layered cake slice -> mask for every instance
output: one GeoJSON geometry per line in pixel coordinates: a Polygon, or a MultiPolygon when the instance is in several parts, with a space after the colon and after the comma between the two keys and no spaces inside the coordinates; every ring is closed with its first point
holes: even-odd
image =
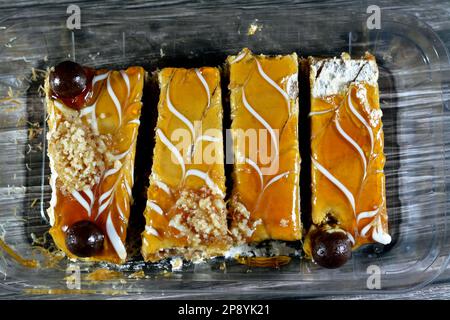
{"type": "Polygon", "coordinates": [[[309,57],[311,96],[311,110],[310,114],[311,128],[312,208],[312,224],[305,241],[304,250],[307,256],[311,257],[320,265],[330,268],[339,267],[351,257],[351,251],[366,243],[378,242],[384,244],[390,243],[391,239],[388,233],[388,220],[386,208],[384,164],[385,160],[383,149],[384,142],[381,117],[382,113],[379,103],[378,81],[378,68],[374,57],[367,53],[362,59],[351,59],[348,54],[343,54],[341,58],[323,59],[309,57]]]}
{"type": "Polygon", "coordinates": [[[243,49],[238,55],[228,57],[227,61],[230,77],[231,113],[232,123],[231,127],[233,140],[234,164],[233,176],[234,184],[229,205],[231,224],[231,231],[235,244],[256,243],[266,240],[279,240],[292,241],[302,239],[302,225],[300,219],[299,181],[300,161],[298,135],[298,63],[296,54],[274,56],[254,55],[249,49],[243,49]]]}
{"type": "Polygon", "coordinates": [[[226,208],[224,200],[225,194],[225,185],[222,128],[222,108],[219,70],[210,66],[197,69],[166,68],[158,73],[160,95],[153,162],[148,191],[148,198],[145,212],[146,226],[142,236],[142,255],[146,261],[156,261],[171,256],[182,256],[188,260],[221,255],[228,248],[230,241],[228,234],[226,208]]]}
{"type": "Polygon", "coordinates": [[[57,246],[71,258],[122,263],[126,260],[127,255],[125,243],[132,193],[135,149],[141,109],[141,100],[145,71],[140,67],[131,67],[125,70],[95,70],[69,61],[65,61],[52,68],[46,79],[45,86],[48,121],[48,155],[50,160],[52,197],[48,211],[51,227],[50,232],[57,246]]]}

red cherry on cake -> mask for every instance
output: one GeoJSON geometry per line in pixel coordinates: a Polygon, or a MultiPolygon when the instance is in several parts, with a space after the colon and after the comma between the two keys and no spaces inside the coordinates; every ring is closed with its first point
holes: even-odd
{"type": "Polygon", "coordinates": [[[69,61],[63,61],[54,67],[54,70],[51,71],[49,78],[51,88],[54,93],[61,98],[74,98],[82,93],[85,89],[87,85],[88,79],[87,75],[83,67],[75,62],[69,61]]]}

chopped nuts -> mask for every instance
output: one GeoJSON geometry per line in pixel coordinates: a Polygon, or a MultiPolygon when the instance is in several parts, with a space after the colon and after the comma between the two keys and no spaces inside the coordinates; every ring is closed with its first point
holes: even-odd
{"type": "Polygon", "coordinates": [[[91,187],[96,183],[98,183],[101,175],[106,166],[109,166],[109,162],[105,155],[107,150],[107,146],[111,143],[111,137],[107,135],[95,135],[89,126],[85,125],[80,118],[71,118],[70,121],[61,119],[52,130],[48,132],[47,137],[49,144],[49,154],[53,159],[58,177],[62,184],[62,190],[70,192],[74,190],[80,191],[86,187],[91,187]]]}

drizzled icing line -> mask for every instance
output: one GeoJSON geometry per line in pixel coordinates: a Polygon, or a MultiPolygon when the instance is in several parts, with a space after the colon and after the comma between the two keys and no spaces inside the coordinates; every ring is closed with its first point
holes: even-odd
{"type": "Polygon", "coordinates": [[[180,165],[182,170],[182,177],[186,176],[185,175],[185,164],[183,158],[180,153],[179,151],[170,141],[159,128],[157,128],[156,133],[160,139],[163,144],[171,151],[176,158],[180,165]]]}
{"type": "Polygon", "coordinates": [[[162,209],[158,204],[151,200],[148,200],[146,205],[154,211],[161,215],[164,215],[164,213],[162,209]]]}
{"type": "Polygon", "coordinates": [[[93,89],[95,85],[98,81],[101,81],[107,78],[107,76],[108,78],[110,73],[108,70],[108,72],[98,75],[94,76],[92,80],[92,84],[91,85],[93,89]]]}
{"type": "Polygon", "coordinates": [[[281,173],[272,178],[265,186],[263,190],[263,192],[271,185],[281,179],[288,176],[291,172],[290,171],[286,171],[286,172],[281,173]]]}
{"type": "Polygon", "coordinates": [[[360,221],[361,220],[367,218],[371,218],[375,216],[378,212],[380,208],[378,208],[372,211],[368,211],[360,212],[357,217],[356,223],[358,224],[360,221]]]}
{"type": "Polygon", "coordinates": [[[127,97],[131,96],[130,95],[130,81],[128,76],[125,71],[121,70],[120,69],[120,73],[126,85],[127,89],[127,97]]]}
{"type": "Polygon", "coordinates": [[[275,153],[276,157],[274,158],[278,158],[279,151],[278,146],[278,141],[275,133],[273,129],[262,116],[259,115],[248,102],[245,95],[245,90],[243,87],[242,92],[242,97],[243,103],[245,107],[262,125],[268,130],[275,148],[275,153]]]}
{"type": "Polygon", "coordinates": [[[159,188],[169,195],[171,195],[171,193],[170,189],[168,185],[162,181],[161,180],[156,174],[152,173],[151,178],[151,184],[154,184],[159,188]]]}
{"type": "Polygon", "coordinates": [[[106,230],[108,237],[110,240],[113,247],[121,260],[125,260],[126,258],[126,250],[124,244],[118,234],[114,226],[111,216],[111,212],[109,212],[106,223],[106,230]]]}
{"type": "Polygon", "coordinates": [[[370,155],[372,154],[374,145],[374,140],[372,128],[370,126],[362,116],[362,115],[358,113],[353,104],[351,100],[351,92],[348,93],[348,97],[347,99],[349,108],[351,111],[366,128],[369,134],[371,142],[371,150],[370,155]]]}
{"type": "Polygon", "coordinates": [[[343,183],[342,183],[336,178],[327,170],[315,159],[311,157],[312,162],[317,169],[331,182],[337,187],[338,187],[348,200],[353,210],[353,213],[355,213],[355,201],[352,193],[345,187],[343,183]]]}
{"type": "Polygon", "coordinates": [[[386,233],[383,229],[382,223],[380,214],[379,216],[378,214],[375,225],[372,231],[372,239],[382,244],[386,245],[390,243],[392,239],[390,235],[386,233]]]}
{"type": "Polygon", "coordinates": [[[112,100],[117,112],[119,120],[119,126],[121,125],[122,121],[122,108],[120,103],[112,88],[110,81],[110,77],[108,74],[107,81],[107,91],[110,96],[110,97],[112,100]]]}
{"type": "Polygon", "coordinates": [[[260,188],[263,189],[264,185],[263,179],[263,175],[262,172],[257,164],[252,160],[248,158],[245,158],[245,163],[249,164],[258,174],[260,181],[260,188]]]}
{"type": "Polygon", "coordinates": [[[335,111],[335,108],[331,108],[333,109],[329,109],[320,111],[313,111],[308,114],[308,117],[312,117],[313,116],[326,114],[331,112],[335,111]]]}
{"type": "Polygon", "coordinates": [[[192,122],[188,119],[174,107],[171,101],[170,96],[170,82],[167,86],[166,97],[167,104],[169,111],[173,114],[188,127],[191,132],[193,139],[195,136],[195,132],[194,127],[192,122]]]}
{"type": "Polygon", "coordinates": [[[186,172],[186,177],[191,176],[195,176],[205,181],[207,185],[213,192],[217,194],[221,197],[224,198],[225,196],[221,189],[212,180],[207,173],[204,172],[196,169],[191,169],[186,172]]]}
{"type": "Polygon", "coordinates": [[[208,109],[210,107],[210,103],[211,97],[209,87],[207,83],[205,78],[203,76],[199,70],[199,69],[196,68],[195,70],[196,74],[201,82],[203,86],[204,87],[207,94],[207,105],[206,109],[208,109]]]}
{"type": "Polygon", "coordinates": [[[125,215],[121,209],[119,204],[116,203],[116,207],[118,212],[121,219],[124,223],[128,223],[128,220],[125,215]]]}
{"type": "Polygon", "coordinates": [[[140,120],[138,119],[135,119],[131,120],[127,123],[129,124],[133,124],[140,125],[140,120]]]}
{"type": "Polygon", "coordinates": [[[259,74],[273,87],[284,97],[285,101],[286,101],[288,114],[290,114],[289,99],[289,97],[287,93],[273,80],[265,73],[259,61],[255,58],[259,74]]]}
{"type": "Polygon", "coordinates": [[[152,227],[148,225],[146,226],[145,227],[145,232],[150,235],[152,235],[158,237],[159,237],[159,232],[158,234],[157,230],[152,227]]]}
{"type": "Polygon", "coordinates": [[[364,172],[363,179],[365,179],[367,172],[367,161],[366,159],[363,151],[359,145],[343,130],[339,122],[338,118],[334,120],[336,127],[338,131],[344,139],[350,143],[355,149],[358,152],[363,163],[364,168],[364,172]]]}
{"type": "Polygon", "coordinates": [[[71,192],[72,195],[76,200],[86,211],[89,217],[91,216],[91,207],[89,204],[78,191],[75,190],[71,192]]]}
{"type": "Polygon", "coordinates": [[[230,64],[233,64],[238,62],[244,58],[246,56],[247,52],[245,51],[244,51],[240,53],[235,59],[230,62],[230,64]]]}
{"type": "Polygon", "coordinates": [[[113,169],[109,169],[106,171],[105,172],[103,176],[103,179],[107,178],[109,176],[113,175],[119,171],[121,169],[119,168],[111,168],[113,169]]]}

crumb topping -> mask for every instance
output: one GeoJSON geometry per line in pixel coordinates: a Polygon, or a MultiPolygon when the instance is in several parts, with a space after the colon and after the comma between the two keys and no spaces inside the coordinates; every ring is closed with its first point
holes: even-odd
{"type": "Polygon", "coordinates": [[[57,175],[62,184],[61,190],[64,192],[79,191],[98,183],[104,169],[111,164],[110,158],[107,154],[108,145],[112,144],[110,135],[95,135],[89,126],[85,125],[80,118],[74,117],[69,120],[63,119],[59,114],[55,128],[48,132],[47,136],[49,148],[49,155],[52,157],[57,175]]]}
{"type": "Polygon", "coordinates": [[[250,213],[246,207],[239,201],[236,196],[231,200],[233,220],[237,222],[231,227],[231,233],[237,244],[241,244],[246,242],[246,239],[250,238],[259,224],[263,224],[261,219],[251,222],[250,219],[250,213]]]}
{"type": "Polygon", "coordinates": [[[220,239],[227,240],[227,219],[226,208],[224,200],[220,197],[214,194],[205,187],[195,192],[188,190],[181,191],[178,199],[175,204],[175,209],[178,213],[170,220],[169,225],[180,231],[180,236],[187,236],[187,237],[192,246],[198,246],[220,239]]]}

